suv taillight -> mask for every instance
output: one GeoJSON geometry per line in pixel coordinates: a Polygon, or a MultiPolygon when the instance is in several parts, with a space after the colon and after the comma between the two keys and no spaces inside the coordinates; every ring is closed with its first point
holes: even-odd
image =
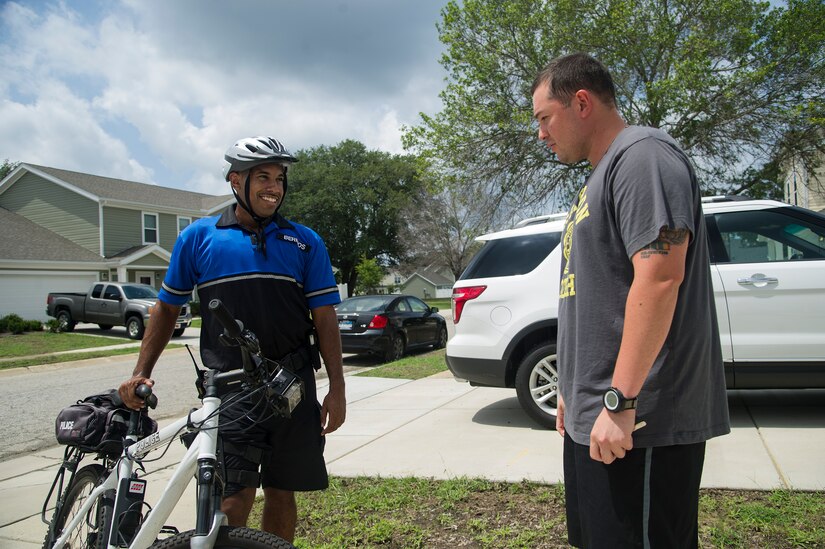
{"type": "Polygon", "coordinates": [[[487,286],[475,286],[456,288],[453,289],[452,298],[452,306],[453,320],[454,324],[458,324],[465,304],[466,302],[479,296],[485,290],[487,286]]]}
{"type": "Polygon", "coordinates": [[[370,322],[368,326],[369,329],[381,329],[386,327],[388,323],[388,318],[383,315],[375,315],[370,322]]]}

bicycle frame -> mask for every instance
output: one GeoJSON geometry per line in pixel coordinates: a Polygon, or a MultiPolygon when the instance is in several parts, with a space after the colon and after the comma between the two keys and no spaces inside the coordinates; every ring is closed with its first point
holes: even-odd
{"type": "MultiPolygon", "coordinates": [[[[115,490],[116,496],[110,523],[105,534],[108,549],[116,549],[120,517],[116,515],[121,505],[128,503],[127,493],[132,489],[122,479],[132,479],[135,463],[139,463],[149,453],[165,446],[182,433],[196,431],[197,435],[167,484],[161,497],[139,526],[129,549],[145,549],[154,543],[174,508],[197,470],[198,491],[195,533],[189,545],[196,549],[212,549],[221,527],[229,522],[220,508],[220,498],[214,491],[217,459],[219,412],[222,402],[220,395],[240,390],[251,380],[254,386],[275,390],[286,402],[288,415],[303,396],[303,383],[293,374],[288,374],[280,365],[261,356],[257,337],[234,320],[219,300],[212,300],[208,307],[226,329],[220,339],[227,345],[241,347],[243,369],[221,372],[211,370],[198,373],[203,406],[155,433],[137,441],[139,413],[132,411],[125,449],[115,467],[101,484],[94,489],[78,511],[66,525],[53,547],[62,547],[106,491],[115,490]],[[270,361],[278,367],[271,374],[264,365],[270,361]]],[[[147,395],[152,395],[148,385],[142,385],[148,390],[147,395]]]]}
{"type": "MultiPolygon", "coordinates": [[[[221,399],[217,397],[205,397],[201,408],[131,445],[125,449],[116,467],[107,477],[103,483],[95,488],[69,523],[64,526],[63,532],[53,546],[62,547],[71,534],[81,523],[101,495],[109,490],[116,490],[116,502],[124,496],[120,492],[120,479],[131,478],[135,462],[139,462],[144,456],[166,445],[191,425],[200,425],[198,434],[169,480],[161,497],[142,523],[135,538],[130,545],[130,549],[145,549],[155,542],[160,531],[194,475],[199,464],[215,466],[218,431],[218,415],[221,399]]],[[[226,523],[226,516],[217,508],[207,517],[205,507],[212,507],[203,499],[212,497],[211,490],[203,490],[199,495],[196,535],[192,540],[192,548],[203,548],[212,547],[220,526],[226,523]]],[[[215,476],[205,479],[199,474],[199,483],[207,482],[202,488],[211,488],[215,476]]],[[[115,545],[110,544],[112,531],[104,533],[107,537],[107,547],[114,549],[115,545]]],[[[117,522],[113,516],[110,530],[116,531],[117,522]]]]}

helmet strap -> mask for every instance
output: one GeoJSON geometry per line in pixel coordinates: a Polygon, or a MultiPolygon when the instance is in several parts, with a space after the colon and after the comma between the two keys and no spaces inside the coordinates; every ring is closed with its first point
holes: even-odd
{"type": "Polygon", "coordinates": [[[251,173],[247,172],[246,182],[245,180],[244,200],[241,200],[233,188],[233,193],[241,207],[247,212],[256,223],[256,227],[254,231],[256,234],[256,242],[257,250],[262,252],[266,258],[266,245],[264,231],[264,227],[271,221],[274,216],[266,217],[261,217],[255,213],[251,205],[251,200],[250,181],[251,173]]]}

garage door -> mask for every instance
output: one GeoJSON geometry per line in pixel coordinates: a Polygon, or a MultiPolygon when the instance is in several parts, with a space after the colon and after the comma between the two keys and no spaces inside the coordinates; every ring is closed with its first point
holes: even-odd
{"type": "Polygon", "coordinates": [[[20,315],[23,319],[41,320],[45,321],[49,318],[46,314],[46,299],[49,292],[86,292],[93,282],[97,281],[97,273],[68,272],[62,273],[47,273],[31,271],[25,272],[6,272],[0,272],[0,317],[13,313],[20,315]]]}

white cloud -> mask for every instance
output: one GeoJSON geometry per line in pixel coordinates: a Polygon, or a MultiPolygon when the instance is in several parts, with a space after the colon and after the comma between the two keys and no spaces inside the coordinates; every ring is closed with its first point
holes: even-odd
{"type": "Polygon", "coordinates": [[[438,15],[433,5],[428,16],[416,0],[404,0],[393,7],[381,0],[336,4],[335,10],[320,10],[319,0],[285,5],[251,0],[240,5],[205,0],[196,2],[150,0],[85,5],[74,12],[63,4],[10,2],[0,9],[0,69],[4,75],[0,88],[0,157],[213,193],[227,192],[220,172],[223,152],[236,138],[271,133],[293,150],[357,139],[369,147],[401,154],[400,126],[418,123],[418,112],[437,110],[442,74],[436,63],[440,49],[434,27],[438,15]]]}

